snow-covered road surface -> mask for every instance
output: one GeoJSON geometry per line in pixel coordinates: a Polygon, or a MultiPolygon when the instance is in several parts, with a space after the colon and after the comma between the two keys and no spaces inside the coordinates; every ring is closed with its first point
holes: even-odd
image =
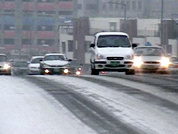
{"type": "Polygon", "coordinates": [[[155,100],[150,100],[150,102],[142,101],[144,100],[138,99],[140,98],[145,99],[141,95],[141,94],[136,97],[131,94],[130,95],[122,92],[120,92],[113,88],[111,82],[110,88],[104,86],[104,80],[103,83],[103,87],[102,84],[97,84],[97,79],[102,79],[123,85],[126,85],[131,88],[136,88],[143,91],[153,95],[159,99],[165,99],[164,101],[169,104],[175,103],[176,105],[177,101],[177,94],[171,94],[168,93],[166,98],[166,93],[161,93],[161,88],[152,86],[146,84],[142,84],[138,85],[138,83],[133,84],[135,83],[130,84],[129,81],[124,80],[119,82],[119,78],[111,78],[100,76],[82,76],[85,77],[94,77],[96,82],[96,83],[91,82],[77,78],[73,77],[53,76],[46,76],[44,77],[57,82],[65,85],[69,88],[78,92],[88,97],[96,103],[97,103],[118,117],[118,119],[122,120],[126,122],[131,125],[133,125],[140,129],[149,134],[166,134],[170,133],[173,134],[177,134],[178,132],[178,121],[177,123],[178,116],[178,112],[176,107],[175,110],[168,109],[168,108],[160,105],[156,105],[157,102],[153,103],[149,103],[155,100]],[[173,95],[173,99],[169,96],[173,95]],[[159,93],[160,90],[160,95],[159,93]]]}
{"type": "Polygon", "coordinates": [[[43,90],[22,78],[7,76],[0,76],[0,130],[0,134],[95,134],[95,132],[83,123],[78,119],[69,111],[46,92],[43,90]]]}
{"type": "MultiPolygon", "coordinates": [[[[83,110],[84,107],[84,112],[93,112],[96,116],[96,120],[102,117],[101,121],[105,119],[98,114],[103,111],[103,112],[114,117],[113,121],[106,120],[106,127],[115,125],[115,122],[119,121],[127,126],[131,128],[130,130],[136,130],[132,134],[138,131],[138,134],[178,134],[178,94],[175,92],[165,92],[160,85],[156,86],[148,83],[140,83],[137,81],[131,81],[133,76],[130,76],[129,80],[123,79],[118,77],[96,76],[84,75],[80,77],[76,77],[53,75],[46,75],[42,76],[38,75],[39,76],[27,76],[23,77],[7,76],[1,76],[0,86],[1,84],[0,93],[0,127],[1,125],[0,134],[74,134],[112,134],[107,131],[97,131],[96,124],[93,128],[91,125],[98,122],[94,120],[90,120],[91,117],[86,118],[85,116],[76,114],[76,113],[81,114],[80,109],[65,107],[73,105],[66,105],[63,103],[68,95],[75,93],[79,96],[86,98],[91,101],[92,105],[87,108],[87,104],[81,104],[83,110]],[[64,94],[64,88],[71,92],[68,94],[64,94]],[[97,109],[90,109],[90,107],[96,107],[102,108],[97,111],[97,109]],[[45,83],[33,82],[38,80],[45,83]],[[59,92],[56,90],[61,90],[60,94],[54,94],[59,92]],[[56,83],[60,85],[51,86],[56,83]],[[50,89],[51,93],[47,91],[50,89]]],[[[77,104],[83,102],[80,100],[76,99],[77,104]]],[[[70,99],[67,103],[75,104],[70,101],[70,99]]],[[[148,77],[142,77],[148,79],[154,79],[148,77]]],[[[134,76],[141,78],[142,76],[134,76]]],[[[74,97],[71,101],[75,101],[74,97]]],[[[130,134],[129,131],[125,133],[130,134]]]]}

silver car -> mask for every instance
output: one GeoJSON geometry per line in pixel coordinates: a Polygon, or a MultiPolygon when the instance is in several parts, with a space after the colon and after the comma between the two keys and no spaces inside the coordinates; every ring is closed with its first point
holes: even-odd
{"type": "Polygon", "coordinates": [[[140,72],[147,71],[152,72],[156,72],[169,73],[169,63],[170,65],[169,59],[166,55],[163,48],[158,46],[145,46],[141,47],[136,47],[134,50],[134,67],[138,73],[138,71],[140,72]]]}

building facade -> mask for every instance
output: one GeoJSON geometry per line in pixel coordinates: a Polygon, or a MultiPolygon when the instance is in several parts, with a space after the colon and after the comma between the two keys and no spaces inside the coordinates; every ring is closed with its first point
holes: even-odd
{"type": "Polygon", "coordinates": [[[0,28],[1,32],[0,37],[0,53],[5,53],[12,56],[11,58],[28,58],[34,55],[42,55],[47,52],[54,52],[59,51],[57,46],[59,41],[58,31],[58,26],[65,21],[66,17],[72,17],[76,15],[75,9],[76,1],[74,0],[0,0],[0,28]]]}

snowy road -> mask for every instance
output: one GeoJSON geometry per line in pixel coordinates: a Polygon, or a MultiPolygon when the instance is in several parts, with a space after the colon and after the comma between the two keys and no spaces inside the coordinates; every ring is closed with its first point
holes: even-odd
{"type": "Polygon", "coordinates": [[[178,116],[178,75],[172,75],[146,74],[142,75],[138,74],[134,76],[127,76],[119,73],[117,74],[112,74],[97,76],[84,75],[80,77],[61,76],[55,75],[51,76],[47,75],[43,76],[26,76],[22,77],[8,76],[0,76],[1,81],[0,104],[1,109],[0,114],[0,134],[27,134],[29,133],[38,134],[113,134],[178,134],[178,121],[177,123],[178,116]]]}

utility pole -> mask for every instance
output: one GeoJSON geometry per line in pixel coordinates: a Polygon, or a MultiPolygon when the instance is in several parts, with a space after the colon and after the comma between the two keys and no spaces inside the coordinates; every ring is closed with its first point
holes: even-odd
{"type": "Polygon", "coordinates": [[[160,31],[161,29],[160,38],[161,45],[166,51],[166,47],[163,40],[163,23],[164,13],[163,15],[164,11],[164,0],[162,0],[161,3],[161,24],[160,31]]]}

